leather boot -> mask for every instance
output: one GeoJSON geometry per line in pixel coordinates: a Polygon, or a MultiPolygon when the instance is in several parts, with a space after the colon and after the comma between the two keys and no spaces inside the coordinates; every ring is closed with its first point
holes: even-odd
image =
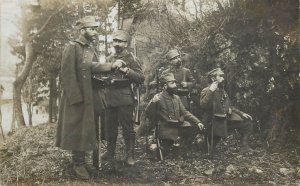
{"type": "Polygon", "coordinates": [[[133,166],[135,164],[134,155],[135,138],[135,134],[130,134],[129,138],[124,138],[126,147],[126,164],[130,166],[133,166]]]}
{"type": "Polygon", "coordinates": [[[90,176],[94,177],[98,175],[98,167],[94,164],[95,162],[94,163],[95,153],[97,151],[86,151],[86,155],[85,160],[86,160],[86,164],[85,166],[90,176]]]}
{"type": "Polygon", "coordinates": [[[222,157],[221,152],[217,149],[216,145],[217,147],[217,145],[221,140],[221,138],[216,136],[215,136],[213,140],[213,145],[211,155],[212,155],[212,159],[216,159],[217,160],[222,159],[222,157]]]}
{"type": "Polygon", "coordinates": [[[86,171],[85,162],[85,152],[83,151],[72,151],[73,166],[72,167],[76,177],[80,179],[84,179],[85,180],[90,179],[90,176],[87,170],[86,171]]]}
{"type": "Polygon", "coordinates": [[[240,152],[244,153],[251,152],[253,151],[252,147],[251,149],[248,143],[248,139],[250,135],[250,133],[245,133],[247,134],[242,134],[241,140],[241,144],[242,146],[240,150],[240,152]]]}
{"type": "Polygon", "coordinates": [[[105,161],[112,162],[114,162],[115,158],[114,159],[115,155],[116,143],[116,138],[108,138],[107,145],[107,151],[102,155],[101,159],[105,161]]]}

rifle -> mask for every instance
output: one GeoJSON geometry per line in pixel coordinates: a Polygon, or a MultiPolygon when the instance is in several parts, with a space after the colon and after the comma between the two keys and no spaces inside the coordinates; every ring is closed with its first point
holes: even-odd
{"type": "Polygon", "coordinates": [[[132,91],[136,94],[134,94],[134,98],[137,102],[137,104],[134,109],[134,123],[138,125],[140,125],[140,114],[139,110],[140,106],[140,92],[139,87],[138,85],[135,89],[132,83],[131,85],[131,87],[132,91]]]}
{"type": "MultiPolygon", "coordinates": [[[[134,123],[138,125],[140,125],[140,114],[139,110],[140,106],[140,89],[139,85],[136,85],[135,90],[133,84],[131,84],[132,89],[135,94],[135,98],[137,102],[137,105],[135,106],[134,113],[134,123]]],[[[133,46],[133,55],[131,52],[131,54],[136,61],[137,59],[137,49],[136,47],[135,38],[132,38],[133,46]]]]}
{"type": "MultiPolygon", "coordinates": [[[[158,159],[162,161],[163,159],[162,149],[159,138],[159,131],[158,116],[158,101],[155,106],[156,106],[155,110],[156,114],[157,117],[155,118],[157,119],[156,124],[155,136],[157,147],[157,155],[158,159]]],[[[156,92],[158,95],[159,91],[159,69],[157,69],[156,72],[156,84],[157,82],[156,92]]]]}

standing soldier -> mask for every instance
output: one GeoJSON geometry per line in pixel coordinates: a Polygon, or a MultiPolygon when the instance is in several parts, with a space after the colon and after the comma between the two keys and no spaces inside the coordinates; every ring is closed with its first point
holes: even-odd
{"type": "Polygon", "coordinates": [[[85,154],[96,149],[96,137],[94,115],[92,83],[91,72],[100,72],[109,71],[121,67],[122,63],[118,61],[112,64],[103,64],[98,63],[97,57],[92,43],[97,39],[97,28],[99,24],[93,16],[86,16],[78,21],[76,24],[79,30],[80,35],[78,39],[66,46],[62,54],[61,73],[62,87],[63,91],[61,101],[57,131],[56,146],[66,150],[72,150],[72,157],[73,171],[78,178],[85,179],[89,179],[95,168],[85,162],[85,154]]]}
{"type": "Polygon", "coordinates": [[[173,73],[176,80],[176,83],[178,88],[176,93],[174,93],[181,97],[180,98],[183,104],[186,108],[186,109],[190,110],[191,108],[190,102],[191,102],[190,98],[190,94],[192,90],[195,83],[195,80],[190,70],[186,68],[182,67],[182,57],[178,50],[176,49],[171,49],[166,55],[168,61],[170,66],[169,68],[162,72],[162,74],[167,73],[173,73]]]}
{"type": "Polygon", "coordinates": [[[134,122],[133,118],[134,108],[137,100],[133,99],[135,98],[134,87],[138,84],[143,83],[144,79],[140,62],[134,54],[130,52],[126,49],[128,45],[129,38],[129,34],[122,30],[118,30],[113,33],[113,45],[116,53],[108,57],[106,62],[110,63],[116,60],[122,60],[124,65],[120,68],[108,74],[108,78],[111,82],[106,88],[106,99],[107,107],[105,112],[106,128],[107,152],[103,155],[103,159],[109,161],[110,163],[114,162],[115,150],[116,146],[116,142],[118,134],[118,126],[121,125],[122,126],[123,136],[125,144],[126,152],[126,157],[125,162],[129,165],[135,165],[134,156],[135,135],[134,128],[134,122]]]}
{"type": "Polygon", "coordinates": [[[224,82],[224,74],[220,67],[208,72],[208,76],[211,81],[210,85],[202,90],[200,100],[200,105],[205,113],[203,120],[207,126],[206,141],[211,153],[217,157],[220,155],[217,152],[216,146],[221,138],[227,137],[228,131],[238,129],[241,134],[241,146],[242,144],[241,152],[245,152],[252,151],[248,144],[248,138],[251,133],[252,129],[252,117],[249,115],[233,107],[232,107],[227,93],[224,89],[223,80],[224,82]]]}

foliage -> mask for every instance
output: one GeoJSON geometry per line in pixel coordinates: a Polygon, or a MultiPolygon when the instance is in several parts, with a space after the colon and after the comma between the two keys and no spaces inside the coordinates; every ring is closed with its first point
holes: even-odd
{"type": "Polygon", "coordinates": [[[226,5],[219,4],[218,10],[204,13],[201,18],[189,21],[183,12],[180,17],[158,3],[153,5],[144,13],[146,22],[137,29],[138,34],[143,34],[146,38],[139,44],[146,56],[150,58],[148,66],[153,75],[155,70],[164,60],[164,54],[171,48],[178,48],[188,54],[185,65],[195,71],[194,75],[198,82],[197,88],[200,92],[207,84],[205,73],[219,66],[226,72],[227,90],[234,104],[244,111],[253,115],[258,124],[258,129],[272,129],[272,136],[287,126],[296,126],[292,124],[298,122],[299,108],[294,105],[299,105],[299,78],[300,66],[298,52],[299,19],[297,13],[298,1],[294,0],[283,1],[242,1],[232,0],[226,5]],[[151,25],[152,33],[148,27],[144,28],[147,23],[151,25]]]}

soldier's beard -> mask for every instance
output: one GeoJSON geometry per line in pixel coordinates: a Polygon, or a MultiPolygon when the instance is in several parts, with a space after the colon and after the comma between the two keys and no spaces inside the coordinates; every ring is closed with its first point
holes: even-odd
{"type": "Polygon", "coordinates": [[[218,84],[218,88],[223,89],[224,89],[224,86],[225,84],[223,80],[222,82],[218,84]]]}
{"type": "Polygon", "coordinates": [[[86,39],[87,40],[90,42],[92,42],[96,40],[97,36],[95,35],[91,35],[87,33],[85,33],[84,36],[86,39]]]}
{"type": "Polygon", "coordinates": [[[172,95],[176,94],[177,90],[177,87],[172,87],[174,88],[168,87],[167,86],[166,91],[171,95],[172,95]]]}
{"type": "Polygon", "coordinates": [[[114,46],[115,50],[116,53],[119,54],[125,49],[119,46],[114,46]]]}

